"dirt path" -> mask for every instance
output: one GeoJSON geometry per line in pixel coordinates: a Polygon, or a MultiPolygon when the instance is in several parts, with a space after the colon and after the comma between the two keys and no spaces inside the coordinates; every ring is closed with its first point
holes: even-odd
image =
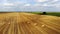
{"type": "Polygon", "coordinates": [[[26,13],[10,13],[6,14],[1,14],[0,17],[0,34],[60,34],[60,18],[58,17],[53,16],[39,15],[26,13]]]}

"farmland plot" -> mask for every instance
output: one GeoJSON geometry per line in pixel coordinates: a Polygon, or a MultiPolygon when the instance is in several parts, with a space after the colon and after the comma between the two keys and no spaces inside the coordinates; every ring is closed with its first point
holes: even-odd
{"type": "Polygon", "coordinates": [[[8,13],[4,14],[6,13],[0,14],[0,34],[60,34],[60,17],[53,16],[43,15],[32,14],[26,13],[20,13],[16,12],[18,13],[8,13]]]}

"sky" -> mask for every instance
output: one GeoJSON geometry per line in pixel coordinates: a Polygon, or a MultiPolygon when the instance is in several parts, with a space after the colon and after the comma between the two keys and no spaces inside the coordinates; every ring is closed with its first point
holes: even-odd
{"type": "Polygon", "coordinates": [[[60,10],[60,0],[0,0],[0,11],[54,11],[59,12],[60,10]]]}

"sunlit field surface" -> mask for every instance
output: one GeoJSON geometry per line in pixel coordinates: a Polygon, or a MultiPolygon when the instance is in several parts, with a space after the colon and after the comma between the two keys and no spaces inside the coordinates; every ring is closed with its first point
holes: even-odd
{"type": "Polygon", "coordinates": [[[0,13],[0,34],[60,34],[60,17],[56,16],[46,15],[38,14],[40,15],[31,13],[17,12],[12,12],[10,13],[0,13]]]}

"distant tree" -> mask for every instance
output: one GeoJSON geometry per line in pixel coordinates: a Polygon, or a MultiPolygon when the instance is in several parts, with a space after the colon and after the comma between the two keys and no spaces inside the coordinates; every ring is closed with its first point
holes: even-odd
{"type": "Polygon", "coordinates": [[[43,12],[43,15],[46,15],[46,12],[43,12]]]}

